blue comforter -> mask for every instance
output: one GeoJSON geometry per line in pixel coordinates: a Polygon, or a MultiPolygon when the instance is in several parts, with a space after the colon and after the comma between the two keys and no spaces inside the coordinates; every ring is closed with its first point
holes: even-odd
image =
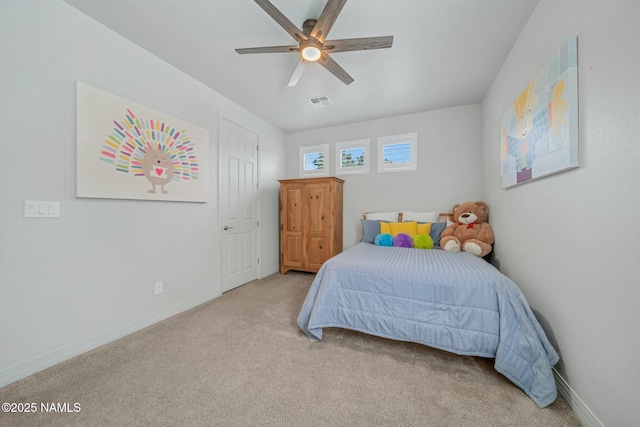
{"type": "Polygon", "coordinates": [[[452,253],[438,249],[428,250],[376,246],[368,243],[360,243],[332,258],[321,267],[312,284],[298,317],[298,324],[311,340],[321,340],[323,327],[341,327],[387,338],[419,343],[459,354],[495,358],[495,368],[523,390],[542,408],[556,400],[557,392],[552,369],[559,357],[532,312],[524,296],[516,284],[484,260],[467,253],[452,253]]]}

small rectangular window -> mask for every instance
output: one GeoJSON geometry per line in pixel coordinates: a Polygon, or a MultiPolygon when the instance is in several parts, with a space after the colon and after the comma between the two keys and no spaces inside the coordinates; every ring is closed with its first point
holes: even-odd
{"type": "Polygon", "coordinates": [[[409,171],[417,169],[417,133],[407,134],[383,137],[378,138],[378,172],[409,171]]]}
{"type": "Polygon", "coordinates": [[[369,151],[370,139],[364,139],[355,141],[339,142],[336,145],[337,159],[336,174],[346,174],[369,173],[369,151]]]}
{"type": "Polygon", "coordinates": [[[327,176],[329,167],[328,158],[329,147],[327,143],[322,145],[301,147],[300,148],[300,176],[327,176]]]}

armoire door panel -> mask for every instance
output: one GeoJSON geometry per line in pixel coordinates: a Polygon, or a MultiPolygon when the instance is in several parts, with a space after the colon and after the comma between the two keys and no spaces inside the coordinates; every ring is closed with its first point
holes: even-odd
{"type": "Polygon", "coordinates": [[[283,259],[287,265],[300,267],[303,266],[303,244],[301,235],[297,236],[293,235],[287,235],[285,239],[286,243],[285,245],[285,249],[283,252],[283,259]]]}
{"type": "Polygon", "coordinates": [[[326,232],[327,217],[328,199],[327,195],[328,191],[328,187],[312,186],[310,185],[307,191],[308,225],[308,232],[322,234],[326,232]]]}
{"type": "Polygon", "coordinates": [[[307,250],[307,263],[308,267],[313,268],[320,268],[323,263],[329,258],[328,243],[326,238],[322,237],[309,237],[308,241],[307,250]]]}
{"type": "Polygon", "coordinates": [[[286,202],[284,211],[284,215],[286,215],[286,227],[285,231],[290,232],[303,232],[303,190],[301,187],[296,188],[294,187],[286,190],[286,202]]]}

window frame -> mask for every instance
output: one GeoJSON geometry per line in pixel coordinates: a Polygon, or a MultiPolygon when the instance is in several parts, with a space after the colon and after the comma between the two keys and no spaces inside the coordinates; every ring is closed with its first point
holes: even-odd
{"type": "Polygon", "coordinates": [[[301,146],[299,149],[299,171],[300,177],[311,176],[328,176],[329,174],[330,159],[329,152],[329,144],[318,144],[320,145],[306,146],[301,146]],[[306,170],[305,165],[306,155],[315,153],[324,153],[324,164],[322,169],[314,169],[306,170]]]}
{"type": "Polygon", "coordinates": [[[417,170],[417,132],[380,137],[377,138],[378,149],[378,173],[413,171],[417,170]],[[384,158],[384,150],[385,146],[404,143],[408,143],[410,143],[411,151],[411,158],[409,162],[395,163],[385,163],[384,158]]]}
{"type": "Polygon", "coordinates": [[[370,160],[371,156],[370,145],[370,138],[357,140],[337,142],[336,145],[336,175],[364,174],[368,174],[370,171],[370,160]],[[363,165],[357,166],[352,166],[342,167],[342,152],[345,150],[356,149],[363,148],[363,156],[364,160],[363,165]]]}

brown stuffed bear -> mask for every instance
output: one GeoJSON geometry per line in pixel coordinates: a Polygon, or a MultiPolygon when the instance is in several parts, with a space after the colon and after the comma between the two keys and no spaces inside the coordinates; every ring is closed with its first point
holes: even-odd
{"type": "Polygon", "coordinates": [[[491,252],[494,241],[494,236],[491,225],[487,223],[487,213],[488,207],[486,203],[482,201],[468,202],[453,205],[453,216],[455,222],[444,230],[441,235],[441,246],[444,250],[455,252],[465,251],[477,256],[483,257],[491,252]]]}

